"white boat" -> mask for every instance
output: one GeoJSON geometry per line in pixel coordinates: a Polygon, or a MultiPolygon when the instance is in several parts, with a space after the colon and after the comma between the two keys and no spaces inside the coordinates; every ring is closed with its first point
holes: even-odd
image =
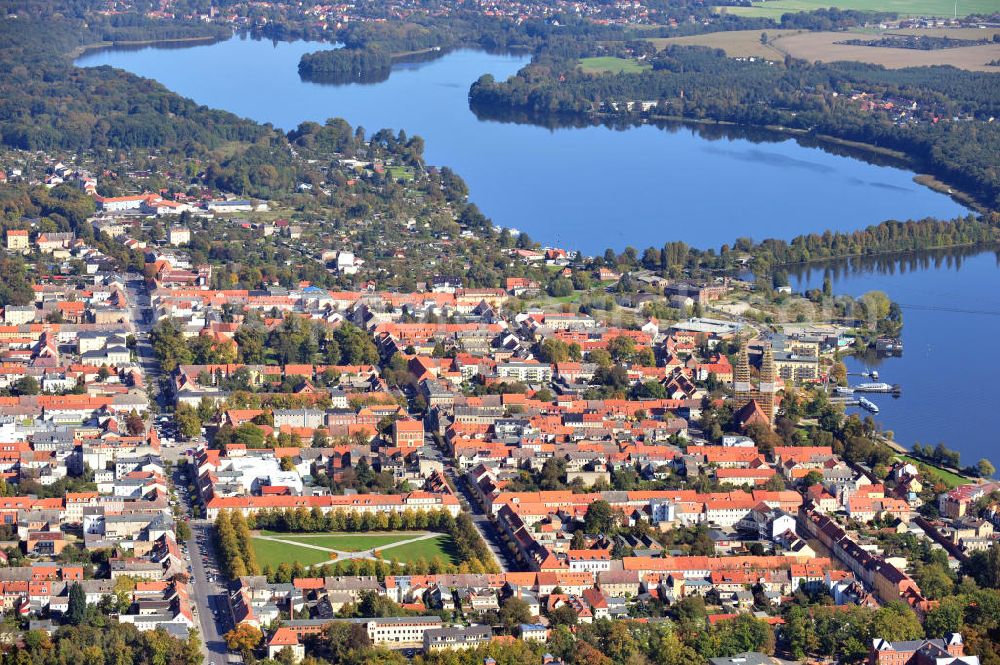
{"type": "Polygon", "coordinates": [[[899,386],[881,382],[873,382],[869,383],[863,383],[853,386],[853,391],[858,392],[885,393],[897,392],[900,390],[899,386]]]}
{"type": "Polygon", "coordinates": [[[863,408],[874,414],[879,414],[879,407],[868,399],[864,397],[859,397],[858,400],[859,405],[863,408]]]}

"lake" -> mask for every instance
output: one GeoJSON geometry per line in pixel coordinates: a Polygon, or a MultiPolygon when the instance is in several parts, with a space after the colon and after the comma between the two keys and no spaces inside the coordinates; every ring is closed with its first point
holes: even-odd
{"type": "Polygon", "coordinates": [[[484,72],[503,80],[530,61],[527,55],[500,55],[458,50],[433,61],[395,65],[388,80],[377,84],[327,85],[302,81],[296,68],[302,54],[331,46],[308,42],[275,42],[236,37],[226,41],[177,49],[148,48],[89,52],[76,62],[82,66],[112,65],[161,82],[167,87],[198,102],[288,130],[306,120],[321,121],[337,115],[372,132],[382,128],[402,129],[425,138],[427,163],[452,167],[469,185],[472,200],[497,224],[525,231],[544,244],[597,253],[607,248],[661,246],[667,241],[682,240],[699,247],[717,247],[741,237],[789,237],[808,231],[859,228],[888,219],[951,218],[967,211],[949,197],[913,183],[913,172],[836,154],[765,132],[712,128],[636,126],[622,130],[599,126],[553,129],[527,124],[481,120],[468,107],[469,86],[484,72]]]}
{"type": "MultiPolygon", "coordinates": [[[[858,296],[870,290],[882,290],[903,307],[904,352],[901,358],[863,359],[850,357],[845,360],[849,372],[879,371],[881,381],[900,384],[903,392],[898,399],[887,395],[866,395],[881,408],[876,420],[895,433],[896,440],[910,447],[914,442],[936,444],[940,441],[962,453],[963,464],[971,464],[983,457],[999,461],[997,429],[992,415],[1000,413],[1000,391],[991,392],[1000,364],[1000,292],[996,290],[1000,253],[958,249],[926,252],[900,259],[862,259],[809,266],[789,275],[792,288],[798,291],[822,287],[824,275],[830,274],[834,293],[858,296]]],[[[851,384],[868,380],[858,376],[848,376],[851,384]]]]}
{"type": "MultiPolygon", "coordinates": [[[[196,101],[290,130],[302,121],[340,116],[370,132],[387,126],[424,137],[429,164],[452,166],[468,183],[472,199],[498,224],[523,230],[542,243],[597,253],[605,248],[644,247],[681,239],[698,247],[717,246],[741,236],[788,238],[802,232],[858,228],[891,218],[952,217],[966,211],[951,198],[914,184],[910,171],[827,151],[765,132],[727,127],[633,127],[622,130],[600,126],[552,129],[531,125],[478,119],[468,108],[467,89],[483,72],[505,79],[529,61],[527,57],[459,50],[434,61],[396,65],[387,81],[375,84],[325,85],[301,81],[296,69],[300,55],[328,46],[306,42],[276,43],[235,37],[228,41],[179,49],[150,48],[93,52],[77,60],[83,66],[113,65],[156,80],[196,101]]],[[[904,385],[900,400],[874,396],[882,409],[878,420],[904,444],[944,442],[963,452],[966,463],[994,453],[993,414],[1000,411],[997,394],[978,391],[993,382],[1000,363],[1000,297],[995,292],[997,260],[992,253],[963,258],[961,252],[929,255],[903,262],[830,264],[835,291],[854,294],[880,288],[904,305],[904,357],[885,361],[880,369],[885,380],[904,385]]],[[[797,290],[821,285],[825,268],[813,267],[792,278],[797,290]]],[[[851,372],[863,364],[851,359],[851,372]]]]}

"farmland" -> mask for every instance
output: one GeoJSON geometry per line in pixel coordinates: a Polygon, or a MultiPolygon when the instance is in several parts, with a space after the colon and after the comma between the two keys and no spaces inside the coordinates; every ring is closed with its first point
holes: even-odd
{"type": "MultiPolygon", "coordinates": [[[[785,54],[770,45],[761,43],[761,30],[744,30],[736,31],[717,32],[683,37],[661,38],[651,38],[647,40],[656,45],[659,50],[671,45],[696,45],[722,49],[730,57],[753,57],[771,60],[783,60],[785,54]]],[[[771,30],[766,32],[770,41],[784,36],[798,34],[799,30],[771,30]]]]}
{"type": "Polygon", "coordinates": [[[836,43],[852,37],[851,33],[837,32],[803,32],[779,37],[772,40],[770,46],[793,57],[811,61],[831,62],[836,61],[855,61],[881,65],[890,68],[948,65],[972,71],[996,71],[996,67],[987,67],[986,63],[1000,57],[1000,45],[994,44],[932,50],[920,50],[896,48],[879,48],[861,45],[848,45],[836,43]]]}
{"type": "Polygon", "coordinates": [[[722,49],[730,57],[752,57],[776,61],[783,60],[786,55],[809,61],[857,61],[893,68],[940,65],[950,65],[960,69],[997,72],[997,67],[989,67],[985,64],[1000,57],[1000,44],[993,44],[933,50],[922,50],[895,48],[879,48],[861,45],[848,45],[838,43],[852,38],[882,34],[891,35],[921,35],[937,37],[945,36],[956,39],[988,39],[998,32],[994,29],[916,29],[880,32],[875,31],[843,32],[810,32],[798,30],[767,30],[768,40],[766,44],[761,42],[761,30],[751,30],[719,32],[672,38],[652,38],[648,40],[661,49],[671,45],[694,45],[722,49]]]}
{"type": "MultiPolygon", "coordinates": [[[[954,0],[843,0],[833,3],[823,0],[769,0],[765,2],[755,2],[752,7],[718,7],[719,11],[736,15],[762,17],[779,18],[783,13],[807,11],[833,6],[842,9],[895,12],[903,16],[929,16],[952,17],[957,8],[954,0]]],[[[989,14],[997,9],[995,0],[960,0],[957,5],[958,16],[965,16],[971,14],[989,14]]]]}
{"type": "Polygon", "coordinates": [[[603,74],[604,73],[634,73],[643,71],[650,69],[650,65],[633,60],[614,57],[592,57],[581,59],[579,63],[582,70],[587,73],[603,74]]]}

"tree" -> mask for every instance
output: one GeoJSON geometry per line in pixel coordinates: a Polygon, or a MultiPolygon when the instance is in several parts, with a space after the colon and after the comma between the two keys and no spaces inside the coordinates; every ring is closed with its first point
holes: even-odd
{"type": "Polygon", "coordinates": [[[807,473],[802,482],[805,487],[810,487],[817,484],[821,483],[823,479],[822,473],[816,470],[812,470],[807,473]]]}
{"type": "Polygon", "coordinates": [[[170,373],[179,365],[192,363],[194,358],[193,353],[182,333],[180,325],[172,317],[161,321],[150,331],[150,339],[153,350],[159,361],[164,372],[170,373]]]}
{"type": "Polygon", "coordinates": [[[931,638],[941,638],[949,633],[961,631],[963,626],[963,602],[957,598],[944,598],[937,607],[928,612],[924,622],[924,628],[927,636],[931,638]]]}
{"type": "Polygon", "coordinates": [[[585,514],[584,523],[584,528],[587,533],[596,534],[612,535],[616,532],[617,520],[614,510],[608,502],[604,500],[597,500],[589,505],[585,514]]]}
{"type": "Polygon", "coordinates": [[[576,610],[568,604],[564,604],[549,613],[550,624],[554,626],[573,626],[577,624],[578,618],[576,610]]]}
{"type": "Polygon", "coordinates": [[[86,595],[82,585],[78,582],[74,582],[71,586],[69,592],[68,609],[66,615],[66,622],[75,626],[79,625],[85,620],[87,608],[86,595]]]}
{"type": "Polygon", "coordinates": [[[988,459],[982,458],[977,463],[975,469],[977,475],[982,478],[989,478],[993,476],[996,470],[992,463],[988,459]]]}
{"type": "Polygon", "coordinates": [[[128,415],[126,419],[126,428],[130,436],[137,437],[145,434],[145,424],[142,418],[134,408],[128,415]]]}
{"type": "Polygon", "coordinates": [[[522,599],[517,597],[511,596],[504,601],[499,613],[500,621],[508,632],[512,633],[517,626],[524,623],[530,623],[532,617],[530,608],[526,602],[522,599]]]}
{"type": "Polygon", "coordinates": [[[229,649],[235,651],[239,651],[243,656],[245,660],[261,642],[263,638],[262,632],[257,628],[246,623],[242,623],[234,628],[224,635],[224,639],[229,649]]]}
{"type": "Polygon", "coordinates": [[[951,594],[954,584],[949,572],[940,564],[934,564],[920,565],[914,572],[915,580],[926,597],[932,600],[942,599],[951,594]]]}
{"type": "Polygon", "coordinates": [[[841,361],[837,359],[833,364],[830,370],[830,378],[837,386],[847,386],[847,369],[845,364],[841,361]]]}
{"type": "Polygon", "coordinates": [[[889,641],[897,641],[914,640],[923,637],[924,631],[918,618],[911,608],[898,601],[893,601],[876,610],[872,622],[872,634],[889,641]]]}
{"type": "Polygon", "coordinates": [[[194,407],[186,403],[182,402],[177,405],[174,418],[180,434],[186,439],[190,439],[199,435],[201,431],[201,422],[194,407]]]}
{"type": "Polygon", "coordinates": [[[192,533],[189,524],[185,521],[179,519],[176,523],[176,528],[175,532],[178,540],[184,542],[190,540],[192,533]]]}
{"type": "Polygon", "coordinates": [[[972,577],[979,586],[991,588],[1000,588],[1000,544],[994,543],[988,550],[974,552],[967,561],[963,563],[962,569],[963,573],[972,577]]]}
{"type": "Polygon", "coordinates": [[[24,376],[17,381],[14,385],[14,392],[18,395],[36,395],[39,393],[40,389],[38,381],[32,376],[24,376]]]}

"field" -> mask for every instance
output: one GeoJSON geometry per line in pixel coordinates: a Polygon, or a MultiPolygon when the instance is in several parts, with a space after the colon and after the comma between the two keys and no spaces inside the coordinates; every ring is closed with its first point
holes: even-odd
{"type": "Polygon", "coordinates": [[[357,552],[377,548],[387,547],[395,543],[407,540],[419,535],[419,533],[346,533],[318,534],[292,534],[264,531],[260,535],[277,538],[281,540],[307,544],[344,552],[357,552]]]}
{"type": "Polygon", "coordinates": [[[434,557],[438,557],[446,563],[460,564],[451,535],[443,534],[437,534],[430,538],[393,547],[380,549],[380,553],[383,559],[405,563],[420,559],[425,559],[429,561],[434,557]]]}
{"type": "Polygon", "coordinates": [[[580,59],[579,65],[585,73],[632,73],[641,72],[650,69],[651,65],[640,63],[634,60],[612,57],[592,57],[580,59]]]}
{"type": "MultiPolygon", "coordinates": [[[[779,18],[783,13],[807,11],[834,6],[841,9],[895,12],[902,16],[929,16],[952,17],[956,7],[954,0],[838,0],[834,2],[827,0],[769,0],[765,2],[757,2],[751,7],[716,7],[719,11],[737,15],[779,18]]],[[[996,0],[960,0],[957,5],[958,17],[976,13],[989,14],[997,9],[996,0]]]]}
{"type": "Polygon", "coordinates": [[[414,178],[413,168],[402,166],[392,166],[387,169],[389,174],[393,180],[397,180],[412,181],[414,178]]]}
{"type": "Polygon", "coordinates": [[[997,71],[997,67],[987,67],[986,63],[1000,57],[1000,45],[994,44],[977,46],[931,50],[923,50],[844,45],[836,43],[856,36],[850,33],[840,32],[803,32],[775,38],[771,42],[772,47],[794,57],[810,61],[858,61],[894,68],[940,65],[951,65],[957,68],[975,71],[997,71]]]}
{"type": "Polygon", "coordinates": [[[295,547],[282,543],[254,537],[251,542],[258,562],[262,568],[269,564],[273,569],[284,562],[293,563],[297,561],[307,567],[319,563],[323,563],[331,560],[330,553],[324,551],[295,547]]]}
{"type": "Polygon", "coordinates": [[[443,561],[458,564],[453,540],[450,535],[425,532],[349,533],[289,534],[264,531],[252,538],[252,544],[260,567],[267,565],[275,568],[283,562],[292,563],[297,561],[306,567],[333,561],[337,559],[360,558],[373,558],[376,550],[384,560],[405,563],[422,558],[428,560],[439,556],[443,561]]]}
{"type": "MultiPolygon", "coordinates": [[[[683,37],[663,38],[648,38],[658,49],[662,49],[669,45],[691,45],[723,49],[728,57],[752,57],[779,61],[784,59],[784,54],[771,46],[762,44],[760,40],[762,30],[742,30],[710,33],[683,37]]],[[[784,36],[798,34],[798,30],[767,30],[769,41],[784,36]]]]}

